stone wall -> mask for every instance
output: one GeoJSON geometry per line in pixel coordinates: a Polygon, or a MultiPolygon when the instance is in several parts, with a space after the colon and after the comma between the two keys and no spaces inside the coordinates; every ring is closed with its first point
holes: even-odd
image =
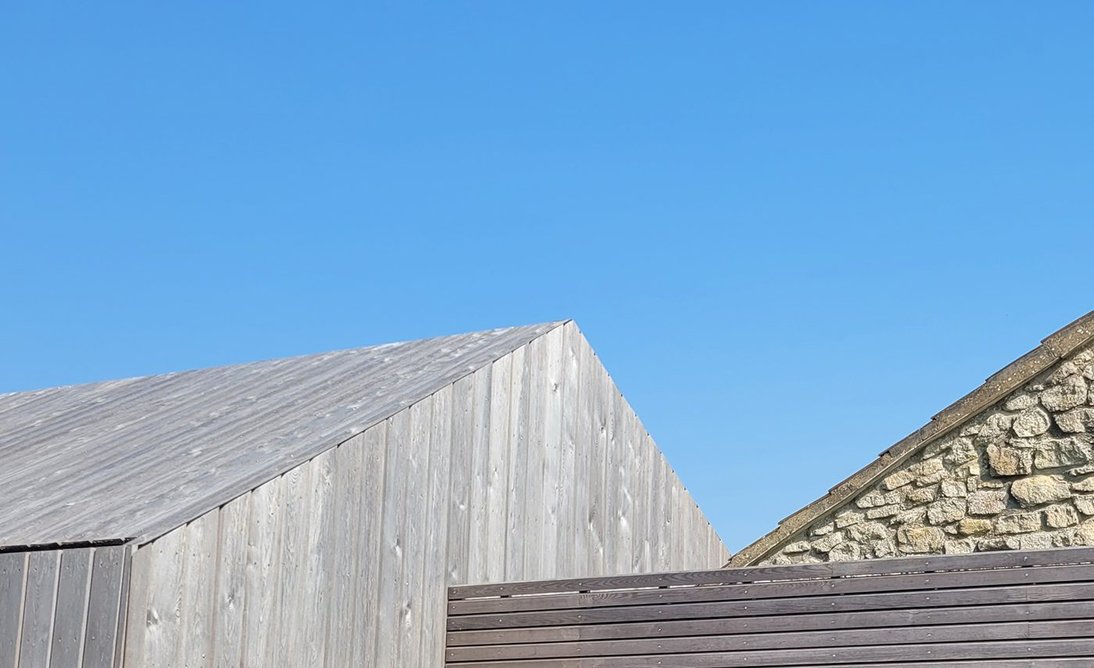
{"type": "Polygon", "coordinates": [[[1039,549],[1094,544],[1094,347],[1072,355],[1001,402],[935,441],[872,486],[864,489],[846,504],[789,539],[761,563],[773,565],[939,553],[959,553],[1011,549],[1039,549]]]}

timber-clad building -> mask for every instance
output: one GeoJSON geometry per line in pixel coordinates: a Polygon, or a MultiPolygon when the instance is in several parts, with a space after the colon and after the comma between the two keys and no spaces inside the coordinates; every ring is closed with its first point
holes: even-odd
{"type": "Polygon", "coordinates": [[[572,321],[567,321],[190,372],[0,395],[0,668],[127,666],[434,666],[443,664],[446,585],[716,567],[730,556],[572,321]]]}

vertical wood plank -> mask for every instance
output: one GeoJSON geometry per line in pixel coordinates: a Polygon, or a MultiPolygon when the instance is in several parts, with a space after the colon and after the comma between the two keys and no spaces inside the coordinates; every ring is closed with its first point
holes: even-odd
{"type": "Polygon", "coordinates": [[[474,427],[474,378],[469,376],[454,382],[452,396],[452,423],[448,527],[446,542],[448,580],[450,584],[461,584],[469,582],[467,569],[470,555],[470,517],[472,466],[472,451],[474,427]]]}
{"type": "Polygon", "coordinates": [[[275,640],[276,652],[272,662],[277,665],[287,665],[293,662],[295,657],[303,657],[307,622],[305,614],[309,604],[307,583],[309,555],[308,549],[310,526],[312,522],[311,512],[313,468],[306,464],[289,470],[283,475],[282,536],[278,584],[280,591],[278,634],[275,640]]]}
{"type": "Polygon", "coordinates": [[[123,587],[124,563],[128,557],[129,546],[96,548],[93,557],[87,619],[84,640],[82,668],[110,668],[115,665],[115,651],[120,618],[124,616],[123,605],[126,593],[123,587]]]}
{"type": "Polygon", "coordinates": [[[400,598],[406,563],[405,552],[407,545],[406,531],[408,519],[409,486],[408,477],[410,464],[407,452],[410,447],[410,414],[405,409],[388,419],[388,456],[386,469],[384,498],[386,507],[383,518],[381,566],[377,621],[378,625],[375,666],[400,666],[398,653],[402,638],[402,612],[400,598]]]}
{"type": "Polygon", "coordinates": [[[82,658],[82,651],[87,615],[87,608],[93,550],[88,548],[62,550],[57,588],[57,602],[53,625],[50,665],[60,668],[79,665],[82,658]]]}
{"type": "Polygon", "coordinates": [[[652,483],[652,457],[654,446],[639,418],[635,414],[634,425],[633,442],[635,446],[634,461],[635,480],[634,507],[634,531],[633,572],[646,573],[652,571],[652,559],[651,555],[653,527],[650,522],[650,509],[654,494],[652,483]]]}
{"type": "Polygon", "coordinates": [[[29,554],[28,559],[19,661],[19,666],[48,666],[51,647],[52,626],[55,608],[60,550],[33,552],[29,554]]]}
{"type": "Polygon", "coordinates": [[[607,543],[608,519],[607,497],[610,486],[607,466],[608,424],[610,419],[606,396],[603,367],[590,349],[590,359],[586,362],[590,393],[591,425],[589,461],[589,513],[590,551],[589,574],[594,575],[605,575],[609,557],[607,543]]]}
{"type": "Polygon", "coordinates": [[[246,605],[246,572],[248,535],[252,493],[247,493],[227,503],[220,509],[218,526],[215,595],[212,612],[211,628],[212,664],[216,666],[238,666],[242,663],[244,613],[246,605]]]}
{"type": "Polygon", "coordinates": [[[363,435],[357,435],[334,450],[333,509],[335,520],[333,547],[332,583],[329,600],[325,665],[334,668],[341,666],[362,665],[363,659],[355,655],[354,644],[362,645],[362,639],[357,638],[357,613],[363,602],[358,600],[363,588],[359,562],[365,550],[358,546],[358,534],[366,530],[362,515],[361,501],[364,495],[363,478],[363,435]]]}
{"type": "Polygon", "coordinates": [[[604,519],[604,531],[603,535],[604,555],[601,567],[603,574],[617,574],[617,561],[622,549],[618,541],[619,531],[618,526],[620,473],[618,469],[617,436],[619,420],[617,413],[616,390],[606,370],[601,366],[600,371],[601,393],[601,401],[604,408],[603,460],[602,479],[602,504],[604,519]]]}
{"type": "Polygon", "coordinates": [[[407,503],[405,564],[398,594],[400,609],[400,640],[397,665],[422,665],[420,657],[423,618],[426,613],[423,609],[425,560],[433,557],[425,544],[426,527],[428,520],[428,512],[426,494],[428,487],[429,443],[432,415],[432,396],[410,406],[410,443],[404,455],[408,464],[408,496],[407,503]]]}
{"type": "Polygon", "coordinates": [[[523,573],[525,541],[521,538],[527,515],[525,508],[528,462],[527,450],[528,440],[527,434],[528,400],[526,366],[526,345],[510,353],[509,444],[506,501],[507,514],[506,525],[508,538],[505,547],[505,579],[510,580],[519,579],[523,573]]]}
{"type": "Polygon", "coordinates": [[[468,582],[486,582],[488,575],[487,566],[491,553],[495,548],[488,543],[487,502],[490,462],[489,440],[490,422],[491,366],[487,365],[472,373],[473,398],[472,403],[471,470],[468,514],[469,524],[467,578],[468,582]]]}
{"type": "Polygon", "coordinates": [[[657,544],[655,569],[662,572],[670,570],[670,557],[671,523],[670,511],[671,497],[671,480],[667,462],[663,455],[659,451],[655,456],[655,467],[656,475],[654,483],[657,495],[653,518],[657,525],[657,544]]]}
{"type": "Polygon", "coordinates": [[[591,548],[595,540],[591,502],[594,485],[591,466],[595,445],[592,404],[595,399],[591,385],[591,368],[588,344],[574,324],[570,340],[574,367],[574,391],[570,393],[567,411],[573,417],[564,427],[564,432],[573,448],[574,474],[572,516],[570,521],[574,540],[574,555],[573,562],[577,577],[592,576],[596,571],[591,548]]]}
{"type": "Polygon", "coordinates": [[[27,562],[27,553],[18,552],[0,554],[0,668],[16,668],[16,663],[20,641],[20,631],[22,626],[23,608],[25,597],[24,591],[27,562]]]}
{"type": "Polygon", "coordinates": [[[452,413],[452,386],[446,386],[433,395],[428,448],[428,475],[425,508],[427,514],[421,610],[423,622],[419,652],[419,665],[425,666],[442,665],[446,618],[447,558],[443,552],[447,544],[447,524],[449,515],[448,492],[450,477],[450,460],[452,413]]]}
{"type": "Polygon", "coordinates": [[[681,486],[673,468],[666,459],[666,464],[669,477],[669,485],[670,505],[666,516],[669,523],[669,546],[671,569],[682,568],[680,557],[681,542],[680,531],[683,516],[681,494],[681,486]]]}
{"type": "Polygon", "coordinates": [[[211,666],[212,636],[213,605],[220,564],[216,558],[217,540],[219,532],[220,509],[204,514],[186,526],[186,547],[183,557],[179,633],[174,658],[190,666],[211,666]]]}
{"type": "Polygon", "coordinates": [[[543,471],[542,483],[545,511],[541,537],[541,571],[545,576],[558,572],[562,566],[560,536],[562,532],[562,521],[567,509],[563,507],[562,476],[562,448],[561,443],[562,421],[562,374],[563,328],[556,328],[543,336],[545,346],[544,375],[540,381],[543,386],[543,439],[542,443],[543,471]]]}
{"type": "Polygon", "coordinates": [[[576,448],[578,407],[579,403],[577,334],[575,325],[571,321],[558,329],[559,348],[556,366],[557,379],[554,404],[558,415],[557,427],[558,431],[554,447],[557,452],[557,478],[555,496],[557,500],[556,531],[554,538],[555,572],[566,577],[577,577],[584,574],[575,558],[576,550],[576,533],[583,530],[583,524],[575,523],[576,505],[580,495],[578,488],[584,481],[575,480],[576,466],[576,448]]]}
{"type": "Polygon", "coordinates": [[[302,653],[291,657],[291,661],[302,661],[309,666],[323,666],[326,650],[330,591],[329,587],[332,562],[336,557],[333,540],[334,515],[332,493],[333,489],[335,450],[331,449],[319,454],[307,464],[312,470],[311,483],[308,490],[310,497],[309,519],[305,551],[304,601],[302,606],[304,633],[302,653]]]}
{"type": "Polygon", "coordinates": [[[385,665],[377,661],[378,635],[381,629],[379,622],[383,603],[380,599],[382,580],[381,564],[385,546],[384,535],[385,517],[394,511],[390,501],[385,496],[385,476],[389,464],[388,437],[388,422],[384,421],[364,432],[360,456],[362,463],[362,479],[359,490],[361,513],[361,525],[356,544],[360,553],[357,559],[360,586],[358,598],[360,605],[355,618],[353,640],[353,665],[385,665]]]}
{"type": "Polygon", "coordinates": [[[132,557],[132,580],[129,597],[129,622],[126,627],[127,639],[125,665],[151,666],[170,665],[179,645],[182,598],[184,553],[186,549],[185,525],[138,549],[132,557]]]}
{"type": "Polygon", "coordinates": [[[547,402],[546,371],[547,355],[545,336],[529,342],[526,349],[526,372],[528,376],[528,396],[527,445],[525,449],[527,460],[527,476],[524,500],[525,523],[522,530],[524,537],[524,561],[522,579],[541,579],[550,576],[544,567],[544,552],[547,546],[543,544],[544,529],[547,512],[545,481],[545,429],[547,402]]]}
{"type": "Polygon", "coordinates": [[[611,573],[625,573],[631,568],[632,536],[630,498],[631,493],[630,469],[631,463],[628,456],[628,440],[630,432],[630,415],[622,396],[613,383],[612,387],[613,425],[612,439],[609,455],[612,459],[610,473],[613,477],[608,481],[614,491],[613,524],[614,536],[610,538],[615,550],[615,557],[611,566],[611,573]]]}
{"type": "Polygon", "coordinates": [[[276,641],[279,634],[278,626],[280,598],[279,578],[281,547],[283,493],[283,478],[279,477],[253,490],[251,494],[246,554],[247,558],[244,579],[244,599],[242,663],[246,666],[276,665],[276,641]]]}
{"type": "Polygon", "coordinates": [[[486,509],[487,513],[485,544],[490,548],[485,556],[486,566],[485,582],[504,582],[508,536],[506,517],[508,508],[510,462],[510,405],[512,366],[512,355],[505,355],[493,363],[491,372],[490,395],[490,421],[488,455],[488,476],[486,482],[486,509]]]}

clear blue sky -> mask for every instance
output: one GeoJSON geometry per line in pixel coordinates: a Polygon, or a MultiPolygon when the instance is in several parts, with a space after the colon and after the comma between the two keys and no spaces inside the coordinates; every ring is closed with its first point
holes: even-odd
{"type": "Polygon", "coordinates": [[[0,391],[20,390],[574,317],[731,549],[738,549],[826,490],[1055,329],[1094,307],[1094,39],[1094,4],[1082,2],[762,3],[249,3],[42,3],[5,3],[0,16],[0,391]]]}

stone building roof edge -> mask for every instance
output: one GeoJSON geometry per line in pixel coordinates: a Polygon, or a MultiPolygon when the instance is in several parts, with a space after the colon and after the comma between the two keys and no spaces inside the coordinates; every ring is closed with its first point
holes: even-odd
{"type": "Polygon", "coordinates": [[[1094,339],[1094,311],[1090,311],[1041,340],[1040,345],[1017,359],[986,379],[984,383],[933,416],[928,423],[884,450],[868,464],[831,488],[825,495],[781,520],[774,529],[733,555],[726,567],[753,565],[770,554],[788,537],[849,501],[854,493],[872,484],[932,442],[1004,398],[1013,391],[1087,343],[1094,339]]]}

